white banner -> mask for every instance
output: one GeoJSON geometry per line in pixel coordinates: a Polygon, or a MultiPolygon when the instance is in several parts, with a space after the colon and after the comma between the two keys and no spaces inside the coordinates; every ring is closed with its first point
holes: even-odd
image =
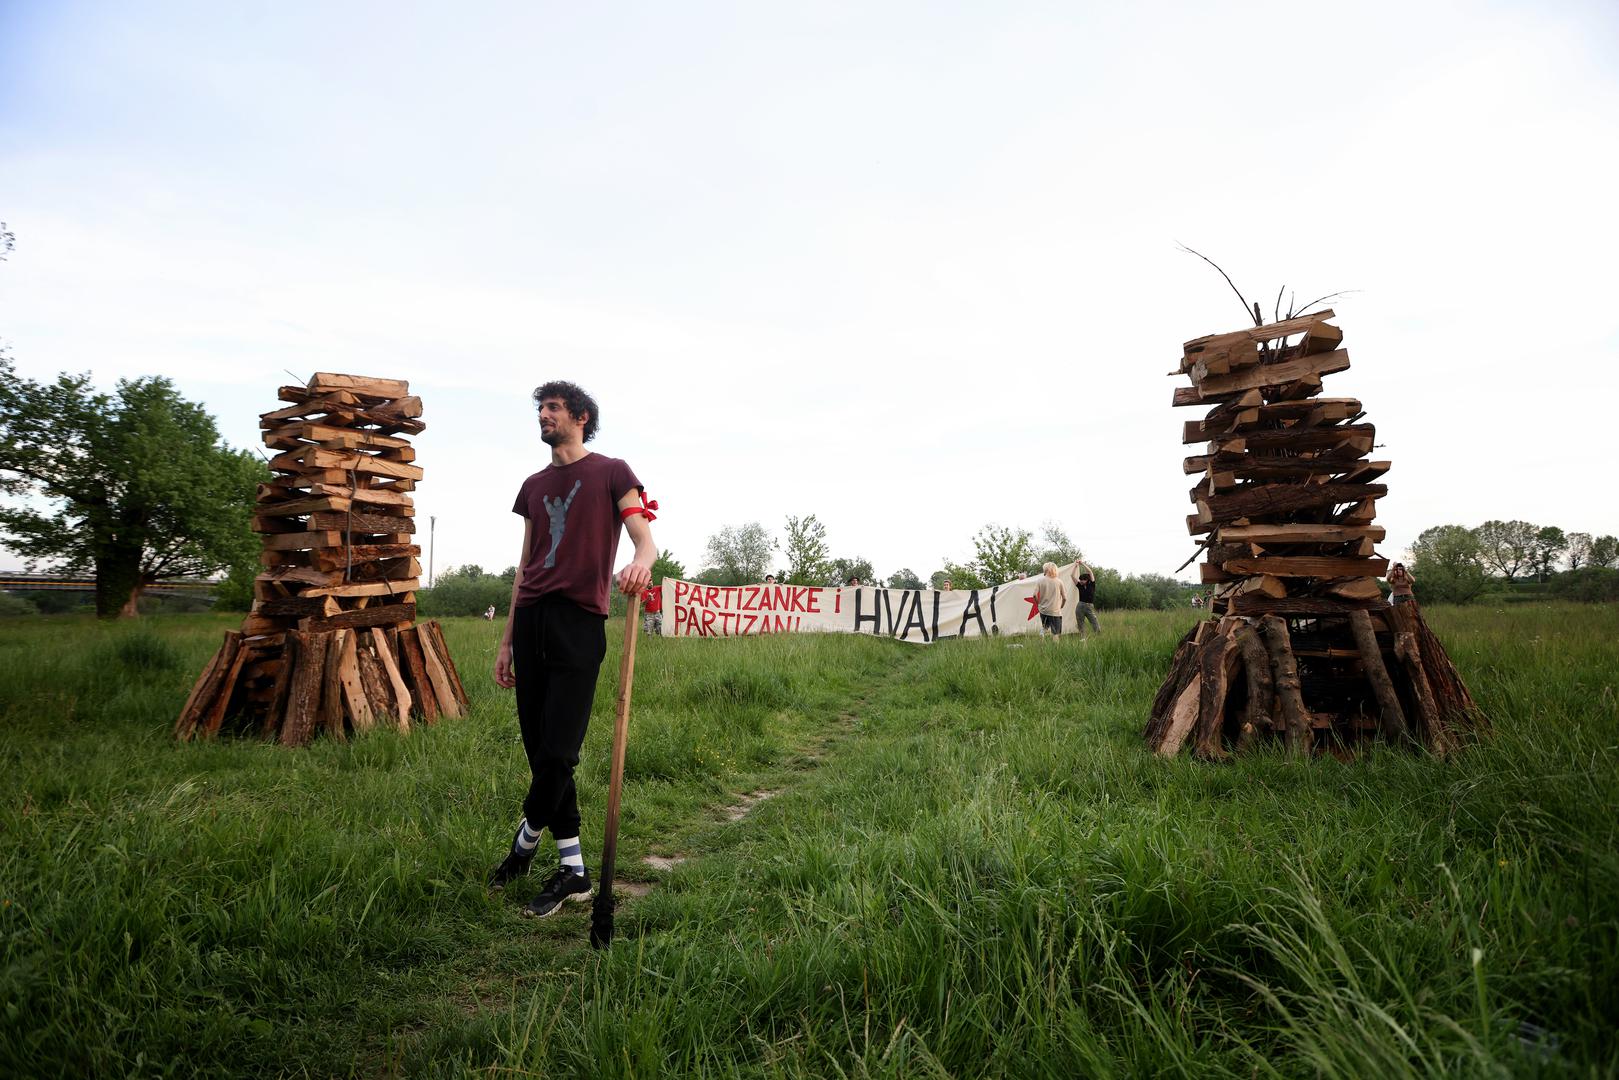
{"type": "MultiPolygon", "coordinates": [[[[892,589],[869,586],[828,588],[774,584],[713,586],[671,579],[662,582],[662,636],[731,637],[793,632],[859,633],[919,643],[958,638],[1038,633],[1041,628],[1036,587],[1039,577],[1031,577],[977,590],[892,589]]],[[[1066,594],[1063,610],[1063,631],[1074,631],[1077,591],[1073,580],[1075,563],[1058,569],[1058,578],[1066,594]]]]}

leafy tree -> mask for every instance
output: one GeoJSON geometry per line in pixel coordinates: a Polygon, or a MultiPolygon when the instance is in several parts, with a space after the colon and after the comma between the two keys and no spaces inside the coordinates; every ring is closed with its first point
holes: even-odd
{"type": "Polygon", "coordinates": [[[707,547],[707,567],[698,580],[713,584],[734,585],[761,581],[766,572],[773,544],[768,533],[760,523],[750,522],[740,526],[726,526],[709,539],[707,547]]]}
{"type": "Polygon", "coordinates": [[[1083,559],[1083,552],[1070,538],[1066,532],[1056,522],[1048,521],[1042,524],[1040,533],[1041,549],[1036,559],[1040,564],[1050,561],[1060,566],[1083,559]]]}
{"type": "Polygon", "coordinates": [[[1619,538],[1609,535],[1597,536],[1591,541],[1588,557],[1588,565],[1601,568],[1612,567],[1619,561],[1619,538]]]}
{"type": "Polygon", "coordinates": [[[987,588],[990,584],[985,581],[974,566],[946,562],[944,568],[933,573],[930,579],[933,589],[942,588],[944,581],[949,580],[953,588],[970,590],[987,588]]]}
{"type": "Polygon", "coordinates": [[[1031,534],[1028,530],[986,525],[973,538],[975,550],[975,565],[981,576],[992,582],[999,582],[1026,576],[1037,561],[1031,534]]]}
{"type": "Polygon", "coordinates": [[[1470,602],[1482,592],[1487,583],[1478,536],[1475,531],[1459,525],[1443,525],[1430,528],[1421,533],[1410,549],[1411,571],[1422,596],[1429,601],[1470,602]]]}
{"type": "Polygon", "coordinates": [[[1537,530],[1531,552],[1531,559],[1537,578],[1544,581],[1554,572],[1557,562],[1570,543],[1561,527],[1547,526],[1537,530]]]}
{"type": "Polygon", "coordinates": [[[1593,566],[1586,566],[1557,576],[1552,582],[1549,591],[1556,598],[1589,602],[1610,602],[1619,601],[1619,570],[1593,566]]]}
{"type": "Polygon", "coordinates": [[[1593,540],[1591,534],[1583,532],[1572,532],[1567,534],[1568,545],[1567,554],[1570,571],[1578,570],[1589,561],[1589,555],[1593,540]]]}
{"type": "Polygon", "coordinates": [[[259,545],[250,527],[256,485],[270,476],[257,456],[222,445],[213,419],[198,405],[184,400],[166,377],[120,380],[115,395],[93,392],[88,375],[62,375],[47,385],[17,376],[12,361],[0,356],[0,494],[37,495],[56,505],[52,514],[26,506],[0,509],[0,535],[30,563],[54,559],[66,571],[95,572],[97,613],[102,617],[133,616],[143,587],[167,576],[206,576],[256,560],[259,545]]]}
{"type": "Polygon", "coordinates": [[[857,558],[840,558],[832,560],[828,576],[822,580],[831,585],[842,585],[852,577],[857,577],[863,585],[878,584],[878,578],[872,565],[868,560],[857,558]]]}
{"type": "Polygon", "coordinates": [[[478,565],[468,564],[440,572],[431,588],[418,591],[417,597],[418,610],[422,615],[435,617],[483,615],[491,604],[499,617],[504,617],[510,602],[512,580],[486,572],[478,565]]]}
{"type": "Polygon", "coordinates": [[[1164,610],[1183,607],[1186,603],[1184,586],[1174,578],[1160,574],[1149,573],[1140,575],[1133,575],[1127,580],[1136,584],[1146,590],[1149,606],[1158,610],[1164,610]]]}
{"type": "Polygon", "coordinates": [[[1511,583],[1520,571],[1532,564],[1539,529],[1531,523],[1520,520],[1491,520],[1485,522],[1474,531],[1484,563],[1496,569],[1511,583]]]}
{"type": "Polygon", "coordinates": [[[826,540],[826,528],[813,513],[801,518],[790,516],[786,518],[786,535],[780,547],[788,563],[785,573],[785,582],[796,585],[818,585],[827,581],[831,573],[830,549],[826,540]]]}
{"type": "Polygon", "coordinates": [[[686,580],[686,570],[683,564],[676,559],[670,551],[660,550],[652,568],[652,580],[654,585],[660,584],[667,579],[686,580]]]}
{"type": "Polygon", "coordinates": [[[889,576],[887,586],[893,589],[922,589],[928,587],[912,569],[903,568],[889,576]]]}

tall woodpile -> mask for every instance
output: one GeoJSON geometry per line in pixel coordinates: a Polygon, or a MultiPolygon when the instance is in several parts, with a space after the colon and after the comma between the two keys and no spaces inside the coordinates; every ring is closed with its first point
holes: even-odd
{"type": "Polygon", "coordinates": [[[284,386],[278,396],[290,405],[261,415],[264,445],[278,453],[268,462],[276,478],[258,489],[253,529],[262,535],[261,572],[255,580],[253,608],[239,631],[231,631],[191,691],[174,730],[181,740],[216,734],[226,722],[298,747],[322,731],[337,738],[384,723],[409,731],[413,714],[428,721],[462,715],[468,699],[437,623],[413,624],[420,566],[411,493],[423,475],[406,436],[424,431],[421,402],[404,381],[319,372],[304,386],[284,386]]]}
{"type": "Polygon", "coordinates": [[[1186,519],[1204,554],[1201,579],[1217,588],[1210,615],[1183,638],[1154,703],[1145,735],[1152,749],[1169,757],[1189,743],[1199,757],[1217,759],[1275,736],[1295,752],[1343,748],[1367,736],[1418,743],[1439,754],[1454,746],[1458,732],[1481,721],[1467,689],[1415,603],[1390,606],[1375,580],[1389,567],[1375,547],[1386,533],[1373,520],[1390,462],[1368,460],[1375,434],[1356,398],[1320,396],[1323,377],[1351,366],[1331,310],[1187,342],[1177,374],[1191,381],[1174,392],[1174,406],[1211,406],[1202,419],[1185,423],[1183,443],[1208,443],[1205,452],[1186,458],[1183,470],[1198,477],[1190,493],[1196,511],[1186,519]]]}

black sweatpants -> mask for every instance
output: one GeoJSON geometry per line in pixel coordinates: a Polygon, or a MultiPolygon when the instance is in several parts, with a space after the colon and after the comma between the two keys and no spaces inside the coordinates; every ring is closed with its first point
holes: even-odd
{"type": "Polygon", "coordinates": [[[590,716],[599,668],[605,654],[605,618],[558,597],[542,597],[537,603],[515,609],[512,642],[516,700],[521,735],[533,778],[522,809],[531,829],[549,828],[555,840],[579,836],[580,818],[573,775],[590,716]]]}

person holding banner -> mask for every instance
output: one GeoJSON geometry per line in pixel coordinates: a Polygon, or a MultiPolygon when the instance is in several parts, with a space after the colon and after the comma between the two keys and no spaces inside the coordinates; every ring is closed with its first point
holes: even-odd
{"type": "Polygon", "coordinates": [[[1062,614],[1066,604],[1066,592],[1058,576],[1058,569],[1055,563],[1049,561],[1043,564],[1042,575],[1036,584],[1036,593],[1043,637],[1048,633],[1054,638],[1060,636],[1062,631],[1062,614]]]}
{"type": "Polygon", "coordinates": [[[490,873],[489,886],[497,890],[529,872],[543,831],[549,830],[557,846],[560,867],[522,912],[544,918],[567,902],[589,899],[591,887],[580,844],[580,819],[574,775],[592,706],[599,667],[604,657],[609,593],[622,523],[634,545],[634,558],[615,575],[618,589],[627,596],[647,590],[657,552],[649,527],[655,507],[627,462],[585,449],[599,427],[599,408],[593,398],[572,382],[552,381],[533,391],[543,441],[552,449],[550,465],[524,480],[512,510],[524,518],[524,539],[506,625],[497,654],[493,678],[502,688],[515,689],[519,727],[531,775],[522,818],[506,858],[490,873]]]}
{"type": "Polygon", "coordinates": [[[1096,584],[1094,574],[1088,566],[1076,559],[1075,563],[1074,580],[1077,592],[1076,615],[1076,624],[1081,640],[1085,640],[1085,624],[1087,620],[1094,631],[1099,634],[1100,628],[1095,612],[1094,603],[1096,584]]]}

